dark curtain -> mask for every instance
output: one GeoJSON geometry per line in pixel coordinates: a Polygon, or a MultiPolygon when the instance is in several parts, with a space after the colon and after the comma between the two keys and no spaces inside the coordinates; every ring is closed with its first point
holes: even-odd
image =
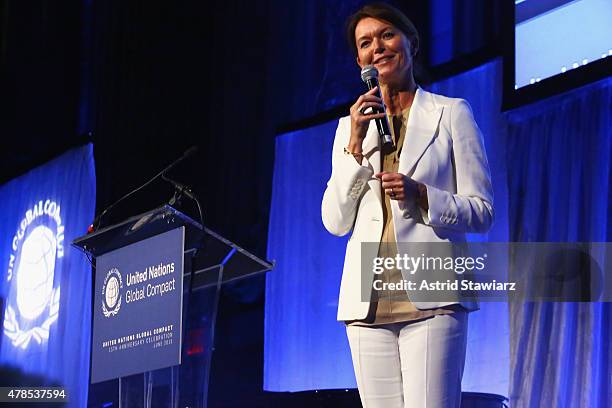
{"type": "Polygon", "coordinates": [[[501,36],[501,10],[502,2],[486,0],[429,0],[431,24],[430,38],[432,46],[427,61],[432,66],[448,63],[458,58],[464,58],[472,53],[485,49],[501,52],[500,42],[501,36]]]}
{"type": "MultiPolygon", "coordinates": [[[[92,132],[100,177],[98,185],[101,208],[144,181],[175,158],[179,157],[190,145],[198,145],[200,149],[197,156],[171,174],[179,180],[193,186],[202,199],[206,224],[262,254],[265,249],[267,195],[271,166],[271,136],[266,136],[265,102],[265,73],[267,17],[264,6],[236,1],[226,1],[215,4],[193,1],[176,2],[100,1],[91,5],[92,33],[91,42],[92,58],[90,128],[92,132]]],[[[143,192],[138,198],[117,209],[115,219],[155,206],[171,196],[171,190],[159,184],[143,192]]],[[[193,208],[185,203],[188,213],[193,208]]]]}
{"type": "Polygon", "coordinates": [[[72,0],[61,2],[46,0],[27,2],[0,0],[0,135],[2,148],[0,152],[0,183],[6,182],[12,178],[48,161],[64,152],[69,148],[85,143],[88,139],[80,137],[76,130],[76,113],[79,102],[79,47],[80,31],[79,16],[82,1],[72,0]]]}

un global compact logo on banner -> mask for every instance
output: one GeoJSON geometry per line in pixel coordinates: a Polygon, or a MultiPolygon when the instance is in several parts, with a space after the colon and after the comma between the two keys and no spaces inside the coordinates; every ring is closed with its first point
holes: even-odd
{"type": "Polygon", "coordinates": [[[51,325],[58,320],[60,301],[60,286],[54,287],[55,271],[64,255],[64,226],[62,222],[60,206],[54,200],[41,200],[26,211],[18,225],[17,230],[12,240],[7,277],[10,287],[10,294],[7,300],[4,324],[4,333],[11,341],[12,345],[25,350],[33,339],[38,345],[48,341],[51,325]]]}
{"type": "Polygon", "coordinates": [[[102,310],[105,317],[115,316],[120,310],[122,298],[121,295],[121,290],[123,286],[121,274],[117,268],[113,268],[107,272],[102,289],[102,310]]]}

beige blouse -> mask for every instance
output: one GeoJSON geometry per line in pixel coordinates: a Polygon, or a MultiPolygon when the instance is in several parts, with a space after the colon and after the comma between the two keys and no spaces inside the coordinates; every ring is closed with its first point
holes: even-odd
{"type": "MultiPolygon", "coordinates": [[[[462,307],[458,305],[426,310],[419,310],[411,303],[405,291],[382,290],[378,291],[373,290],[369,313],[365,319],[347,322],[348,325],[370,326],[417,320],[441,314],[450,314],[462,307]]],[[[408,120],[410,108],[406,108],[400,115],[388,116],[394,141],[394,146],[381,152],[383,156],[382,165],[382,171],[391,172],[397,172],[399,167],[399,160],[406,135],[406,127],[408,120]]],[[[378,257],[395,257],[397,253],[397,246],[392,215],[390,198],[383,189],[382,195],[384,199],[383,214],[383,230],[378,253],[378,257]]],[[[400,269],[394,268],[390,270],[385,269],[379,277],[384,283],[399,282],[403,279],[400,269]]]]}

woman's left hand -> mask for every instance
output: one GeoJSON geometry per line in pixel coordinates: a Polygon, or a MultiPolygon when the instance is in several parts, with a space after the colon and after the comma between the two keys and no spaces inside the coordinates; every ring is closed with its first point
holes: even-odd
{"type": "Polygon", "coordinates": [[[418,197],[418,184],[410,178],[400,173],[382,172],[375,174],[375,176],[382,181],[382,187],[386,195],[388,195],[391,199],[401,201],[411,197],[418,197]]]}
{"type": "Polygon", "coordinates": [[[375,177],[381,180],[384,191],[391,199],[400,201],[408,199],[414,199],[422,207],[428,207],[426,195],[423,198],[421,193],[424,189],[424,185],[416,181],[405,175],[398,173],[385,172],[375,173],[375,177]]]}

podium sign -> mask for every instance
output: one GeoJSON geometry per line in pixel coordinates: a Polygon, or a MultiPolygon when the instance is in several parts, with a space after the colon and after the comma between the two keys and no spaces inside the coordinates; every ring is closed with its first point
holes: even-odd
{"type": "Polygon", "coordinates": [[[93,313],[92,360],[91,382],[94,383],[181,364],[183,271],[185,226],[174,229],[98,256],[96,265],[93,313]]]}

